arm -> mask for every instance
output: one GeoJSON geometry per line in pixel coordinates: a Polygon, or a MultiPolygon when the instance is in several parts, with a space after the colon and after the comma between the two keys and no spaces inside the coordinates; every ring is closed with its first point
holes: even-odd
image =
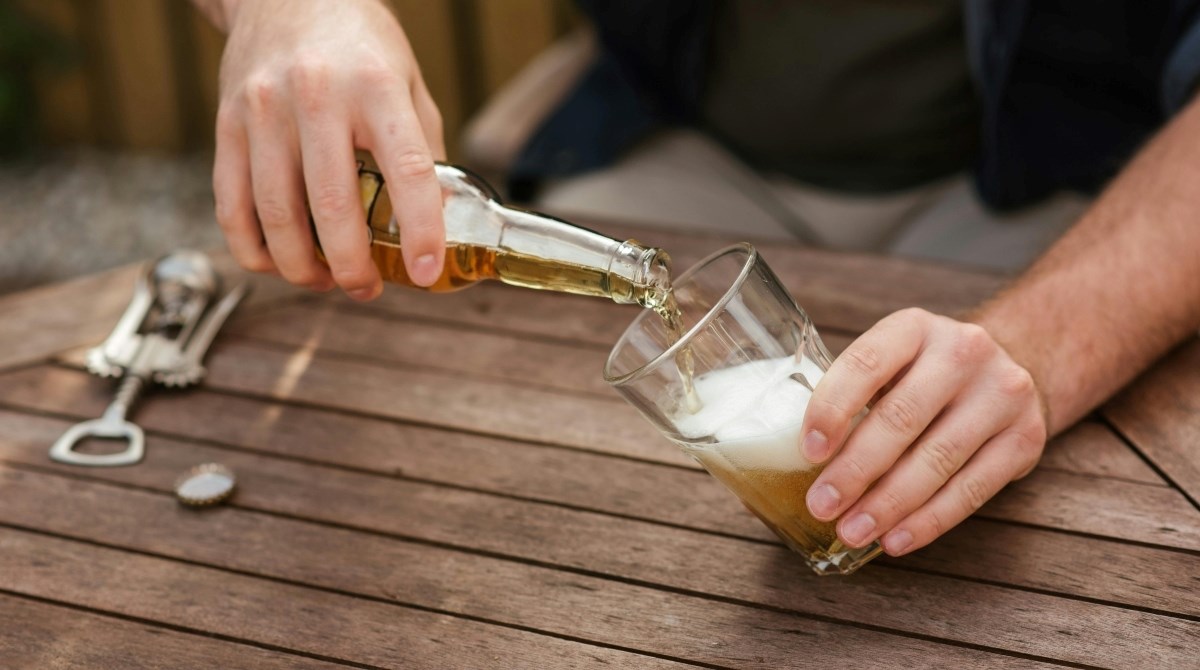
{"type": "Polygon", "coordinates": [[[338,284],[353,298],[367,300],[381,292],[381,278],[371,259],[356,170],[355,149],[369,150],[385,176],[400,227],[405,264],[415,283],[431,285],[441,272],[444,244],[440,191],[433,162],[444,157],[441,120],[398,21],[380,0],[194,0],[200,10],[229,35],[221,65],[213,182],[217,218],[234,258],[248,270],[276,273],[295,284],[325,291],[338,284]],[[317,261],[308,207],[329,267],[317,261]]]}
{"type": "Polygon", "coordinates": [[[1073,424],[1119,389],[1165,352],[1200,327],[1200,104],[1192,102],[1153,140],[1108,189],[1089,212],[1014,285],[976,312],[971,320],[984,326],[1036,380],[1048,407],[1050,435],[1056,434],[1073,424]]]}
{"type": "Polygon", "coordinates": [[[963,322],[913,309],[891,314],[849,346],[818,385],[805,418],[804,454],[814,462],[830,461],[808,494],[809,508],[818,519],[838,519],[838,533],[847,544],[857,547],[880,538],[887,553],[897,556],[922,547],[967,517],[1008,483],[1034,469],[1047,437],[1069,427],[1200,325],[1200,222],[1200,103],[1192,102],[1141,152],[1074,228],[1011,286],[963,322]],[[853,431],[850,422],[857,411],[876,396],[874,408],[853,431]]]}

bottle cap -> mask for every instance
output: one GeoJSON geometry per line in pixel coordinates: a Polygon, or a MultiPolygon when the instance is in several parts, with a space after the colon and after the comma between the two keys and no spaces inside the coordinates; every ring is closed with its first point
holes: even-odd
{"type": "Polygon", "coordinates": [[[234,491],[236,479],[232,471],[225,466],[215,463],[207,463],[189,469],[175,482],[175,493],[180,502],[188,506],[199,507],[215,505],[228,499],[234,491]]]}

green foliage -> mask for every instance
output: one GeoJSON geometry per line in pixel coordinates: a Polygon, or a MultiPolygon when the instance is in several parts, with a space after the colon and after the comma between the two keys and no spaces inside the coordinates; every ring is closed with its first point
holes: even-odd
{"type": "Polygon", "coordinates": [[[38,112],[34,85],[35,77],[49,68],[63,68],[73,61],[73,51],[70,44],[48,27],[34,19],[10,2],[0,2],[0,156],[10,156],[27,151],[35,145],[38,132],[38,112]]]}

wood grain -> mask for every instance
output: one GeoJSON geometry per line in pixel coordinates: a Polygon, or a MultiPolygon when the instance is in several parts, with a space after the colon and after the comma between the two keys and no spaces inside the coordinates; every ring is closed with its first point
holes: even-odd
{"type": "MultiPolygon", "coordinates": [[[[381,597],[635,649],[651,649],[671,657],[740,668],[776,668],[796,662],[797,644],[819,648],[854,666],[895,668],[897,663],[952,667],[952,663],[1017,667],[1026,661],[784,614],[541,567],[387,539],[378,536],[225,509],[205,515],[182,513],[170,498],[32,473],[0,471],[0,480],[22,500],[18,507],[0,511],[9,522],[26,514],[37,515],[36,526],[87,539],[290,580],[299,580],[343,592],[381,597]],[[144,523],[128,523],[117,511],[138,508],[144,523]],[[70,499],[63,509],[44,503],[64,496],[70,499]],[[352,565],[337,564],[338,556],[357,556],[352,565]],[[289,550],[277,551],[282,542],[289,550]]],[[[1180,622],[1150,615],[1113,612],[1111,616],[1127,626],[1125,634],[1151,634],[1147,642],[1163,644],[1164,650],[1117,650],[1115,660],[1173,660],[1182,652],[1165,650],[1179,644],[1180,622]]],[[[31,582],[44,589],[42,575],[63,573],[63,558],[52,550],[31,582]]],[[[826,585],[814,594],[819,600],[839,583],[810,576],[806,581],[826,585]]],[[[759,569],[779,562],[772,550],[754,562],[759,569]]],[[[1058,657],[1080,655],[1082,650],[1067,648],[1043,649],[1058,657]]],[[[344,645],[354,642],[360,631],[346,627],[344,645]]],[[[1057,643],[1056,636],[1040,633],[1040,641],[1057,643]]],[[[19,556],[32,548],[18,545],[10,550],[19,556]]],[[[1026,605],[1041,615],[1035,595],[1026,605]]],[[[855,608],[852,602],[839,607],[843,616],[855,608]]],[[[186,578],[193,582],[202,571],[192,568],[186,578]]],[[[1087,645],[1092,634],[1080,630],[1084,637],[1075,643],[1087,645]]],[[[878,592],[872,599],[899,596],[878,592]]],[[[1036,638],[1021,646],[1040,647],[1036,638]]],[[[159,573],[171,571],[171,566],[156,566],[159,573]]],[[[18,569],[12,580],[31,571],[18,569]]]]}
{"type": "Polygon", "coordinates": [[[358,356],[389,363],[451,371],[473,378],[509,379],[530,386],[539,386],[616,397],[604,379],[602,373],[607,351],[555,341],[534,340],[507,333],[493,333],[462,324],[432,323],[400,318],[385,318],[360,311],[344,311],[327,302],[290,305],[261,318],[243,320],[232,332],[294,348],[314,347],[320,351],[358,356]]]}
{"type": "Polygon", "coordinates": [[[1090,421],[1084,421],[1052,441],[1046,446],[1039,468],[1054,469],[1106,478],[1120,479],[1159,486],[1168,486],[1166,482],[1130,448],[1102,424],[1090,421]]]}
{"type": "Polygon", "coordinates": [[[1035,470],[1031,475],[1010,485],[981,509],[979,514],[988,517],[1019,521],[1101,536],[1200,551],[1200,513],[1176,490],[1159,486],[1080,476],[1052,470],[1035,470]]]}
{"type": "MultiPolygon", "coordinates": [[[[275,454],[388,474],[399,473],[412,477],[626,514],[636,509],[646,518],[726,532],[744,528],[744,515],[723,513],[728,495],[717,485],[701,486],[695,474],[670,468],[646,467],[627,461],[445,430],[403,424],[323,410],[229,396],[200,389],[187,393],[159,393],[138,408],[136,418],[143,427],[161,432],[251,448],[275,454]],[[210,421],[209,416],[222,416],[222,421],[210,421]],[[704,510],[704,514],[688,514],[693,510],[704,510]]],[[[0,376],[0,404],[89,418],[99,414],[110,399],[111,383],[75,371],[51,367],[37,367],[0,376]]],[[[1107,478],[1109,470],[1093,465],[1118,464],[1135,458],[1123,444],[1096,424],[1083,424],[1051,443],[1043,467],[1107,478]],[[1079,463],[1056,455],[1061,452],[1091,454],[1092,460],[1079,463]]],[[[1116,478],[1127,479],[1126,470],[1116,478]]]]}
{"type": "MultiPolygon", "coordinates": [[[[557,667],[586,668],[633,662],[650,667],[677,667],[673,664],[527,632],[325,591],[11,529],[0,529],[0,589],[137,618],[155,620],[190,631],[220,635],[331,658],[378,666],[470,668],[491,667],[543,668],[551,659],[557,667]]],[[[233,556],[245,550],[234,538],[194,536],[197,543],[211,542],[233,556]]],[[[59,492],[70,497],[70,487],[59,492]]]]}
{"type": "Polygon", "coordinates": [[[0,627],[0,667],[13,669],[30,668],[86,668],[96,670],[174,670],[227,668],[331,670],[348,666],[178,631],[6,595],[0,593],[0,619],[6,623],[0,627]]]}
{"type": "Polygon", "coordinates": [[[1162,360],[1102,409],[1104,416],[1147,457],[1190,497],[1194,505],[1200,500],[1200,377],[1195,372],[1200,369],[1200,341],[1193,339],[1162,360]]]}
{"type": "MultiPolygon", "coordinates": [[[[159,439],[140,468],[95,471],[95,477],[165,492],[173,475],[191,462],[219,460],[239,473],[241,484],[236,507],[311,519],[469,550],[605,575],[805,613],[1066,660],[1102,664],[1094,649],[1145,662],[1145,646],[1128,636],[1152,634],[1156,648],[1187,650],[1186,622],[1106,606],[903,571],[867,569],[848,580],[821,579],[810,574],[783,548],[570,510],[296,464],[273,461],[207,447],[159,439]],[[1055,620],[1060,634],[1045,629],[1045,619],[1055,620]],[[904,608],[888,607],[888,603],[905,602],[904,608]],[[974,608],[987,602],[986,612],[974,608]]],[[[75,534],[70,528],[99,528],[97,517],[114,516],[96,499],[51,505],[37,502],[40,495],[17,487],[37,475],[23,472],[3,484],[19,502],[0,512],[5,522],[75,534]]],[[[1185,582],[1168,588],[1122,589],[1143,603],[1149,599],[1166,611],[1197,608],[1195,590],[1185,582]],[[1194,594],[1176,602],[1169,597],[1190,591],[1194,594]]],[[[324,547],[358,557],[379,554],[383,549],[355,549],[345,538],[302,539],[297,530],[289,530],[291,553],[324,547]]],[[[1182,579],[1196,558],[1175,552],[1158,552],[1151,581],[1182,579]]],[[[436,560],[388,562],[408,566],[406,578],[437,582],[437,594],[451,587],[442,583],[447,557],[436,560]]],[[[123,533],[157,539],[160,544],[176,544],[148,512],[140,512],[138,524],[117,523],[123,533]]],[[[453,588],[463,589],[455,602],[484,599],[470,592],[495,590],[465,583],[468,574],[495,575],[501,567],[481,564],[453,575],[453,588]]],[[[1028,535],[1017,546],[1028,555],[1047,556],[1037,535],[1028,535]]],[[[623,594],[630,612],[650,611],[630,593],[623,594]]],[[[228,530],[224,533],[248,543],[262,533],[228,530]]],[[[80,495],[89,487],[77,481],[61,484],[80,495]]],[[[327,565],[329,560],[296,556],[305,565],[327,565]]],[[[132,547],[128,534],[105,541],[132,547]]],[[[606,585],[592,590],[606,594],[617,587],[606,585]]],[[[278,546],[276,541],[257,539],[261,546],[278,546]]],[[[1122,545],[1109,542],[1105,547],[1120,553],[1122,545]]],[[[61,472],[78,473],[78,469],[50,466],[61,472]]],[[[370,560],[355,558],[356,571],[370,560]]],[[[112,509],[129,509],[129,503],[114,503],[112,509]]],[[[15,452],[4,442],[4,458],[15,452]]],[[[268,562],[266,555],[245,559],[268,562]]],[[[1092,546],[1089,555],[1105,548],[1092,546]]]]}

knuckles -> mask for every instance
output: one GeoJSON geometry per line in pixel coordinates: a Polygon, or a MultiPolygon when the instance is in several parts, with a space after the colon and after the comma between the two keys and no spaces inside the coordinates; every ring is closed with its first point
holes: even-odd
{"type": "Polygon", "coordinates": [[[389,162],[396,178],[408,181],[415,181],[435,178],[435,163],[429,151],[423,148],[415,146],[403,147],[392,156],[389,162]]]}
{"type": "Polygon", "coordinates": [[[927,467],[932,471],[943,481],[949,480],[959,467],[958,450],[956,446],[942,439],[932,438],[920,443],[917,448],[917,453],[927,467]]]}
{"type": "Polygon", "coordinates": [[[310,205],[313,209],[315,215],[320,219],[347,219],[356,215],[361,206],[358,201],[356,193],[342,185],[330,182],[318,184],[309,195],[310,205]]]}
{"type": "Polygon", "coordinates": [[[281,201],[274,198],[263,198],[256,203],[256,208],[260,224],[264,232],[269,233],[290,229],[294,225],[296,218],[293,214],[292,210],[281,201]]]}
{"type": "Polygon", "coordinates": [[[920,426],[918,426],[919,410],[916,402],[907,392],[897,390],[885,396],[873,410],[876,417],[893,435],[904,437],[910,436],[917,432],[920,426]]]}
{"type": "Polygon", "coordinates": [[[863,345],[856,346],[851,345],[838,357],[849,370],[862,377],[873,379],[880,374],[881,358],[877,350],[871,346],[863,345]]]}
{"type": "Polygon", "coordinates": [[[995,354],[999,347],[985,329],[977,324],[967,323],[957,323],[950,353],[953,363],[958,366],[969,366],[977,363],[995,354]]]}

